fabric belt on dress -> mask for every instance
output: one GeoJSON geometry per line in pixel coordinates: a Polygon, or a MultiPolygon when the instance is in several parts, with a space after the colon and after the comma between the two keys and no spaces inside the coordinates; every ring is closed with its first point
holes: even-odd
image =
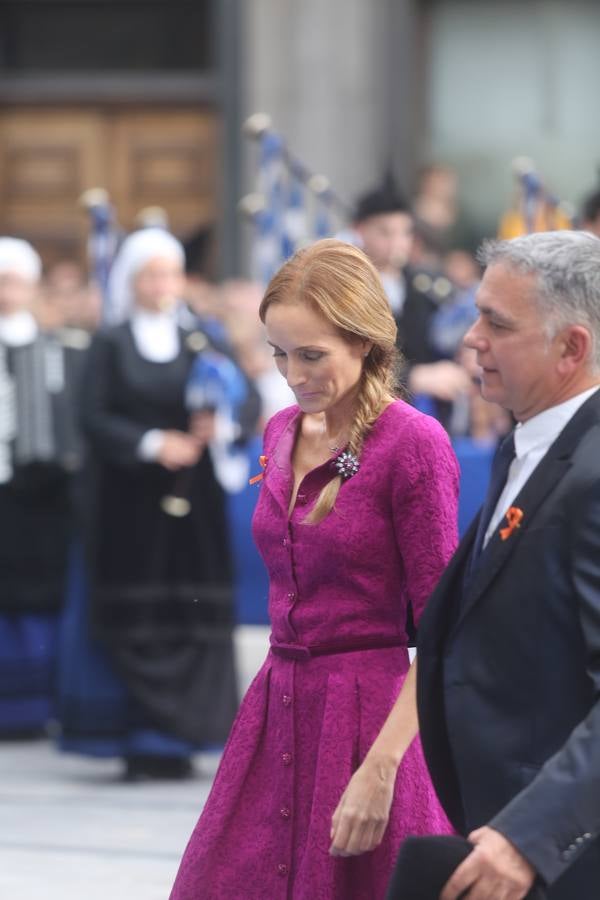
{"type": "Polygon", "coordinates": [[[387,638],[364,639],[338,644],[324,644],[309,646],[294,644],[272,643],[269,648],[276,655],[284,658],[300,660],[307,660],[314,657],[343,653],[395,648],[396,647],[407,647],[406,638],[387,638]]]}

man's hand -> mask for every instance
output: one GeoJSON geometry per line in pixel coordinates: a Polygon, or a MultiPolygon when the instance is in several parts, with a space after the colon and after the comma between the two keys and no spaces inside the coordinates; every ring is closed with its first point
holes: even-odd
{"type": "Polygon", "coordinates": [[[446,884],[440,896],[440,900],[456,900],[464,895],[469,900],[523,900],[536,878],[536,872],[530,864],[503,835],[491,828],[485,826],[471,833],[468,838],[476,847],[456,870],[446,884]]]}
{"type": "Polygon", "coordinates": [[[412,394],[424,394],[432,396],[439,400],[452,402],[461,394],[469,394],[472,384],[471,379],[465,368],[450,360],[441,360],[433,363],[415,365],[410,371],[408,387],[412,394]]]}

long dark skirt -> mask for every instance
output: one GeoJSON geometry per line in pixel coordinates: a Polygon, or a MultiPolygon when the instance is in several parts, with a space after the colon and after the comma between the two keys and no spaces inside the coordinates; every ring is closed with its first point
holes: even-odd
{"type": "Polygon", "coordinates": [[[71,549],[67,592],[64,611],[61,619],[58,646],[58,686],[57,715],[61,728],[59,746],[61,750],[96,757],[121,757],[154,756],[187,757],[200,747],[163,732],[152,726],[128,692],[125,682],[118,675],[107,649],[92,637],[89,625],[89,589],[81,541],[75,541],[71,549]]]}
{"type": "Polygon", "coordinates": [[[193,472],[188,489],[191,502],[191,514],[180,518],[170,516],[161,508],[161,501],[173,488],[174,476],[155,464],[126,467],[104,465],[97,468],[90,555],[92,630],[108,649],[110,657],[128,692],[148,724],[181,739],[197,744],[218,743],[225,741],[238,705],[232,639],[234,619],[232,578],[224,496],[213,475],[209,455],[204,456],[193,472]]]}

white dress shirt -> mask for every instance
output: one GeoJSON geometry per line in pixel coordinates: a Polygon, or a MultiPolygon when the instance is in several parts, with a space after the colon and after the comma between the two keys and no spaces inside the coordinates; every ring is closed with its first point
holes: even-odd
{"type": "Polygon", "coordinates": [[[484,538],[484,547],[504,517],[507,511],[538,465],[560,433],[584,402],[599,389],[599,384],[555,406],[545,410],[523,423],[518,423],[515,429],[515,457],[510,466],[507,480],[494,511],[484,538]]]}

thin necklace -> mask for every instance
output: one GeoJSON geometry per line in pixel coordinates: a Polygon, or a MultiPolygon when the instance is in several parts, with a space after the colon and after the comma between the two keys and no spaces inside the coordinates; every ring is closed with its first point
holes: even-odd
{"type": "Polygon", "coordinates": [[[335,453],[339,452],[342,448],[342,445],[340,441],[341,435],[343,432],[338,437],[334,445],[329,445],[328,443],[328,448],[330,452],[335,453]]]}
{"type": "MultiPolygon", "coordinates": [[[[345,430],[342,430],[337,437],[333,439],[334,442],[331,446],[327,440],[328,448],[331,453],[336,453],[340,451],[344,445],[342,445],[341,440],[345,430]]],[[[326,438],[327,439],[327,435],[325,423],[323,425],[323,432],[326,438]]]]}

